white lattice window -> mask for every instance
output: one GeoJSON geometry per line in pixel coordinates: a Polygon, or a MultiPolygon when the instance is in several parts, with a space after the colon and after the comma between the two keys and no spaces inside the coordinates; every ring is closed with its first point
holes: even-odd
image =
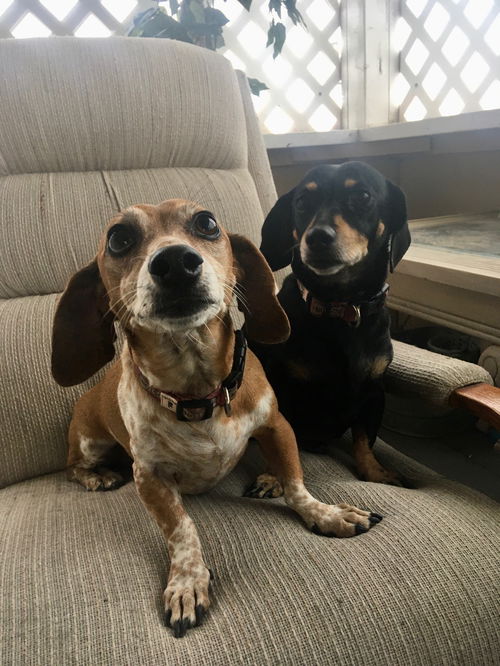
{"type": "Polygon", "coordinates": [[[273,133],[328,131],[341,126],[342,88],[340,77],[340,58],[342,47],[339,13],[339,2],[335,0],[298,0],[297,7],[303,16],[308,29],[292,25],[288,28],[286,40],[282,53],[274,60],[271,48],[266,48],[266,40],[270,17],[268,3],[255,0],[249,13],[236,0],[215,0],[214,6],[222,11],[231,20],[224,34],[226,46],[222,51],[235,67],[246,72],[248,76],[265,82],[269,88],[253,100],[264,130],[273,133]]]}
{"type": "MultiPolygon", "coordinates": [[[[272,49],[266,47],[270,16],[267,0],[254,0],[251,11],[247,12],[236,0],[214,0],[214,6],[222,11],[231,21],[224,31],[226,47],[221,51],[236,67],[267,84],[270,89],[253,98],[264,131],[272,133],[327,131],[341,126],[342,90],[340,79],[340,56],[342,47],[339,14],[339,0],[298,0],[297,5],[307,24],[308,30],[295,26],[284,16],[283,20],[288,24],[287,38],[282,54],[273,60],[272,49]]],[[[125,34],[135,13],[154,4],[146,0],[0,0],[0,37],[24,38],[57,35],[74,35],[78,37],[106,37],[112,34],[125,34]]]]}
{"type": "Polygon", "coordinates": [[[113,34],[125,34],[133,16],[143,5],[150,6],[151,2],[144,2],[140,0],[0,0],[0,38],[12,37],[16,38],[47,37],[53,35],[73,35],[79,37],[107,37],[113,34]]]}
{"type": "MultiPolygon", "coordinates": [[[[209,0],[230,19],[223,32],[226,45],[222,52],[238,68],[270,87],[253,100],[264,132],[274,134],[329,131],[344,128],[356,130],[377,125],[500,108],[500,0],[297,0],[297,7],[306,21],[308,30],[295,26],[283,15],[288,30],[283,52],[274,60],[271,48],[265,48],[270,19],[268,0],[254,0],[249,13],[235,0],[209,0]]],[[[74,35],[78,37],[106,37],[113,34],[125,34],[135,13],[154,5],[153,0],[0,0],[0,37],[24,38],[57,35],[74,35]]]]}
{"type": "Polygon", "coordinates": [[[396,22],[394,33],[397,45],[400,50],[400,70],[393,82],[391,91],[393,103],[399,106],[399,119],[410,121],[429,117],[454,115],[464,112],[486,110],[500,108],[500,3],[494,0],[402,0],[400,7],[400,16],[396,22]]]}

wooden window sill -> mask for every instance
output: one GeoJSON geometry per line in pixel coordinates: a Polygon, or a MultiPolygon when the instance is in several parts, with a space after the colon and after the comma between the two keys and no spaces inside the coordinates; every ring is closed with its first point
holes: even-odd
{"type": "Polygon", "coordinates": [[[399,266],[396,275],[392,278],[389,305],[395,309],[475,336],[498,344],[500,340],[500,219],[496,212],[478,215],[449,216],[411,221],[412,245],[399,266]]]}

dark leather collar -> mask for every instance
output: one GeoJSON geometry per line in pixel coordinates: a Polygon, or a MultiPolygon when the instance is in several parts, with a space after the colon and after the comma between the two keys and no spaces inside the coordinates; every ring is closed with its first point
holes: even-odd
{"type": "Polygon", "coordinates": [[[231,402],[241,384],[245,365],[247,345],[246,339],[242,330],[236,330],[235,335],[235,343],[232,368],[230,373],[214,391],[202,398],[181,394],[167,392],[150,385],[148,380],[137,365],[133,362],[134,369],[136,376],[144,390],[161,404],[161,406],[175,413],[178,421],[200,421],[208,419],[213,415],[214,407],[223,406],[227,415],[231,415],[231,402]]]}
{"type": "Polygon", "coordinates": [[[297,279],[297,284],[302,297],[308,308],[309,313],[315,317],[328,318],[337,318],[341,319],[353,327],[359,327],[362,315],[366,316],[378,310],[384,303],[390,286],[386,282],[380,291],[369,299],[352,302],[324,301],[313,296],[311,292],[307,290],[301,282],[297,279]]]}

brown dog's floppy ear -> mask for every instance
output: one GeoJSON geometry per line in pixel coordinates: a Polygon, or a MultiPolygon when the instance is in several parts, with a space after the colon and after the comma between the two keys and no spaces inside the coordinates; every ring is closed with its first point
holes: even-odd
{"type": "Polygon", "coordinates": [[[283,342],[289,337],[290,327],[288,319],[275,294],[275,281],[272,273],[262,254],[251,241],[238,234],[229,234],[231,245],[236,266],[238,290],[237,295],[239,308],[244,312],[247,335],[252,341],[268,344],[283,342]]]}
{"type": "Polygon", "coordinates": [[[389,256],[389,265],[391,274],[410,246],[411,241],[411,237],[407,221],[406,197],[400,188],[389,181],[386,181],[387,187],[387,206],[385,220],[388,225],[390,234],[388,250],[389,256]]]}
{"type": "Polygon", "coordinates": [[[262,229],[262,239],[260,250],[268,262],[272,270],[276,271],[290,264],[292,260],[292,250],[295,243],[293,235],[292,202],[295,190],[295,188],[286,194],[280,197],[265,219],[262,229]]]}
{"type": "Polygon", "coordinates": [[[72,386],[83,382],[94,374],[113,358],[115,350],[113,345],[116,335],[113,324],[114,316],[109,310],[109,303],[106,292],[101,280],[97,263],[95,259],[71,278],[58,304],[54,320],[52,340],[52,375],[61,386],[72,386]]]}

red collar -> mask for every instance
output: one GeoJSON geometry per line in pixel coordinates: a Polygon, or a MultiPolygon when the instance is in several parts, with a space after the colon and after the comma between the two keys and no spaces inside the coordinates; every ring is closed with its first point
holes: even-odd
{"type": "Polygon", "coordinates": [[[356,304],[347,302],[327,301],[323,301],[313,296],[298,279],[297,284],[302,297],[308,308],[310,314],[316,317],[335,318],[339,318],[355,328],[359,326],[361,321],[362,307],[369,306],[365,308],[367,314],[377,308],[384,303],[389,288],[389,284],[384,284],[383,288],[369,300],[361,301],[356,304]]]}
{"type": "Polygon", "coordinates": [[[149,381],[132,359],[135,374],[139,382],[146,392],[159,402],[161,406],[175,413],[178,420],[183,421],[200,421],[208,419],[212,416],[214,408],[222,405],[227,415],[231,416],[231,407],[230,403],[242,382],[247,348],[246,340],[242,331],[238,329],[235,333],[235,345],[232,368],[230,373],[216,389],[201,399],[190,395],[167,392],[150,385],[149,381]]]}

